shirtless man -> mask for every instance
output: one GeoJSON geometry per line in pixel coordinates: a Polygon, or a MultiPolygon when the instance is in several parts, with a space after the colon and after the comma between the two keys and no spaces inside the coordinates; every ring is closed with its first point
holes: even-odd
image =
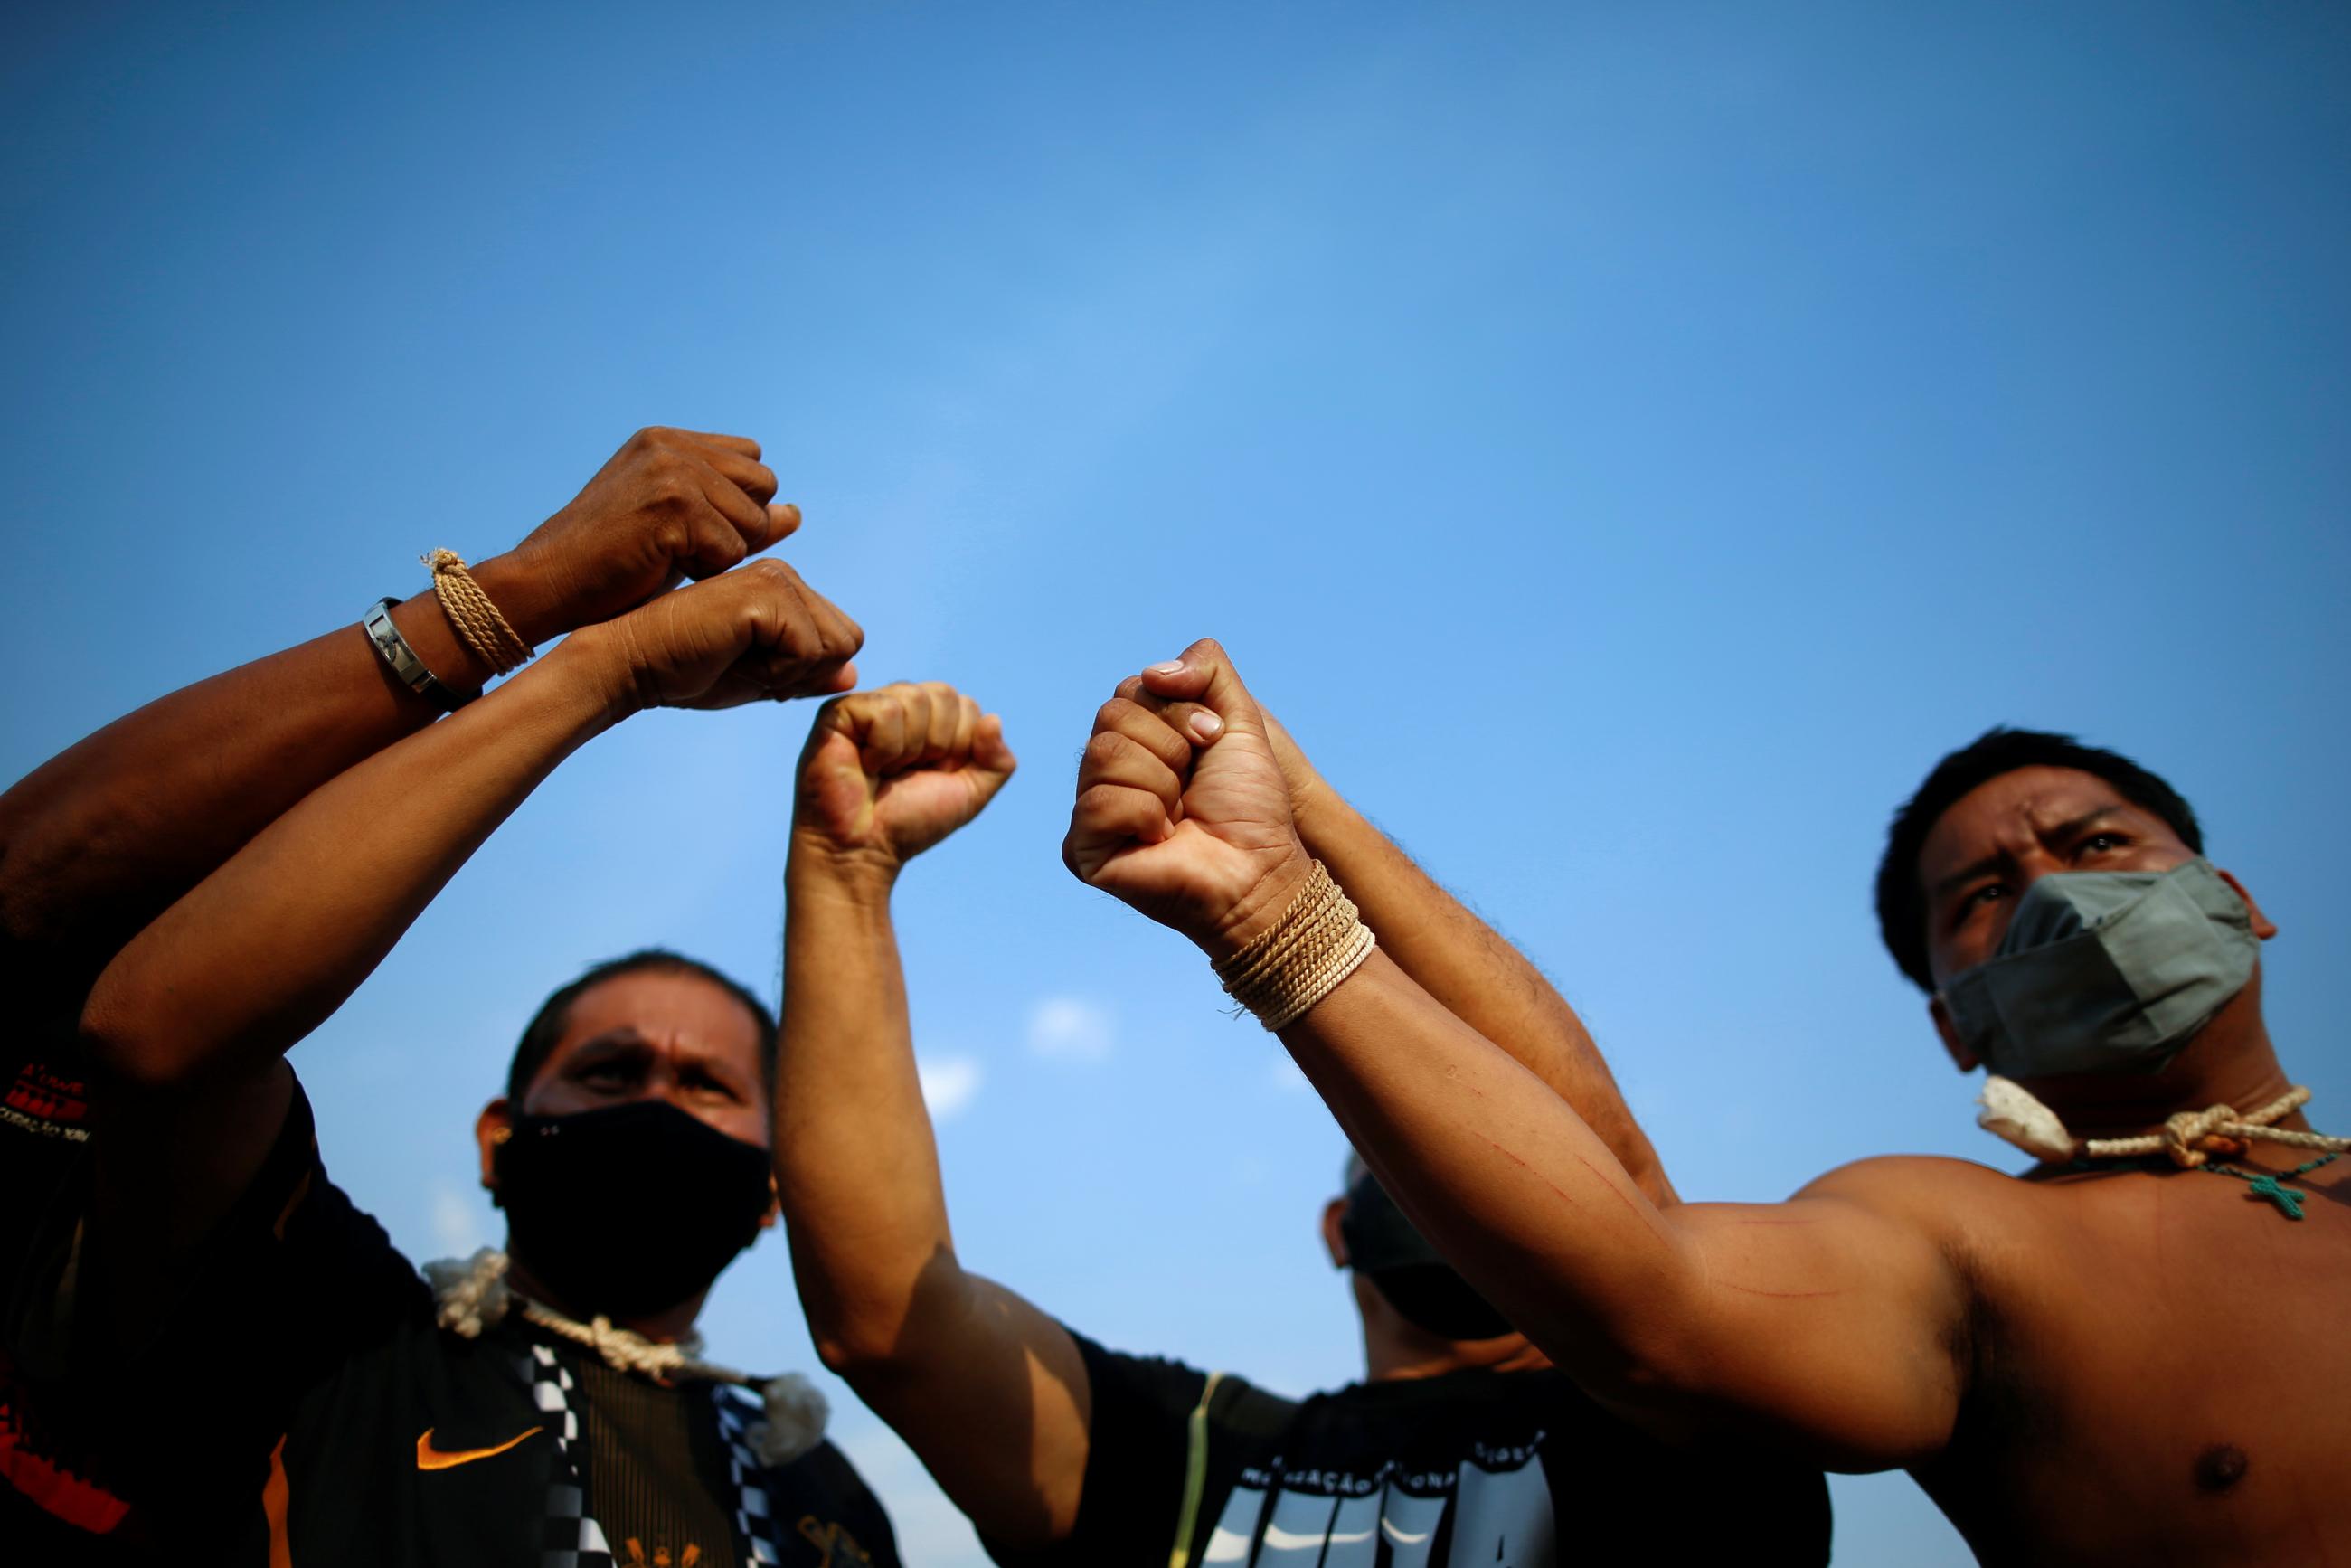
{"type": "MultiPolygon", "coordinates": [[[[2304,1169],[2325,1151],[2263,1141],[2170,1159],[2053,1162],[2022,1180],[1966,1161],[1887,1156],[1828,1173],[1781,1205],[1681,1203],[1644,1192],[1563,1098],[1375,950],[1280,1033],[1386,1186],[1468,1278],[1599,1399],[1661,1434],[1757,1433],[1834,1469],[1908,1469],[1989,1563],[2309,1563],[2351,1560],[2351,1509],[2338,1483],[2351,1443],[2351,1338],[2338,1329],[2351,1284],[2351,1161],[2304,1169]]],[[[2195,819],[2167,786],[2124,759],[2050,736],[1994,733],[1941,764],[1898,821],[1885,875],[1888,943],[1930,995],[1930,1015],[1955,1060],[2014,1073],[2079,1138],[2145,1134],[2179,1112],[2270,1106],[2290,1088],[2263,1024],[2254,940],[2275,931],[2239,883],[2202,861],[2195,819]]],[[[1226,959],[1278,924],[1311,873],[1259,710],[1217,643],[1205,641],[1144,676],[1147,689],[1197,747],[1176,810],[1089,752],[1064,852],[1074,873],[1226,959]],[[1187,716],[1203,706],[1222,720],[1203,741],[1187,716]]],[[[2307,1134],[2298,1110],[2274,1125],[2307,1134]]]]}

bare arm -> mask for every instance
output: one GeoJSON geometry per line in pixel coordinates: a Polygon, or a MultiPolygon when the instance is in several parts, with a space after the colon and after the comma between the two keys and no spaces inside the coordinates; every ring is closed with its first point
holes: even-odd
{"type": "Polygon", "coordinates": [[[1297,818],[1301,841],[1349,893],[1392,961],[1446,1010],[1488,1040],[1497,1042],[1577,1112],[1646,1196],[1657,1202],[1672,1201],[1673,1190],[1653,1145],[1635,1122],[1598,1048],[1570,1005],[1523,954],[1424,872],[1399,845],[1326,786],[1307,797],[1297,818]]]}
{"type": "Polygon", "coordinates": [[[708,706],[832,687],[856,642],[855,628],[802,590],[781,563],[768,562],[661,599],[617,622],[586,631],[491,696],[329,781],[268,827],[126,945],[99,977],[82,1016],[82,1040],[102,1081],[89,1270],[118,1335],[134,1334],[163,1282],[249,1182],[267,1151],[290,1093],[281,1054],[340,1005],[476,847],[571,749],[638,706],[658,704],[708,706]]]}
{"type": "MultiPolygon", "coordinates": [[[[1568,1102],[1440,1003],[1395,963],[1379,953],[1284,1033],[1284,1040],[1389,1189],[1473,1283],[1594,1395],[1670,1436],[1719,1427],[1768,1431],[1825,1464],[1865,1469],[1910,1462],[1946,1440],[1962,1387],[1954,1348],[1967,1295],[1934,1230],[1888,1182],[1864,1167],[1822,1181],[1785,1206],[1656,1205],[1568,1102]]],[[[1096,769],[1082,773],[1065,857],[1081,877],[1187,935],[1214,957],[1236,951],[1285,910],[1308,865],[1262,718],[1213,643],[1187,652],[1198,699],[1223,716],[1222,731],[1194,761],[1176,807],[1096,769]]]]}
{"type": "Polygon", "coordinates": [[[1391,1192],[1469,1280],[1593,1395],[1669,1437],[1722,1430],[1782,1438],[1823,1467],[1868,1470],[1913,1462],[1936,1451],[1948,1437],[1962,1388],[1953,1348],[1966,1295],[1933,1236],[1898,1196],[1861,1168],[1824,1181],[1782,1205],[1654,1204],[1571,1106],[1444,1009],[1378,953],[1281,1038],[1391,1192]]]}
{"type": "Polygon", "coordinates": [[[1074,1521],[1087,1452],[1088,1394],[1082,1363],[1067,1332],[1020,1297],[962,1268],[954,1249],[933,1133],[922,1098],[888,899],[904,861],[976,816],[1014,767],[996,719],[946,685],[893,686],[829,704],[804,751],[788,882],[785,1000],[776,1097],[778,1186],[804,1308],[820,1355],[905,1439],[982,1533],[1007,1544],[1039,1545],[1064,1535],[1074,1521]]]}
{"type": "MultiPolygon", "coordinates": [[[[392,676],[355,623],[159,698],[68,749],[0,795],[0,967],[19,1006],[68,1026],[92,979],[131,936],[312,789],[437,717],[441,710],[392,676]]],[[[699,577],[773,543],[798,525],[794,508],[768,506],[776,486],[755,442],[652,429],[635,435],[576,497],[512,551],[480,563],[475,576],[530,643],[624,612],[688,572],[699,577]]],[[[429,591],[395,607],[392,617],[428,668],[455,690],[476,690],[490,674],[458,640],[429,591]]]]}
{"type": "MultiPolygon", "coordinates": [[[[1329,784],[1277,718],[1260,709],[1269,742],[1287,787],[1298,837],[1348,891],[1391,959],[1459,1019],[1505,1049],[1577,1110],[1649,1197],[1659,1202],[1674,1201],[1673,1190],[1652,1145],[1635,1121],[1598,1048],[1568,1002],[1523,954],[1426,873],[1405,851],[1329,784]]],[[[1096,717],[1096,732],[1113,729],[1177,769],[1188,768],[1193,745],[1206,743],[1191,727],[1201,711],[1185,677],[1153,671],[1124,680],[1096,717]]]]}

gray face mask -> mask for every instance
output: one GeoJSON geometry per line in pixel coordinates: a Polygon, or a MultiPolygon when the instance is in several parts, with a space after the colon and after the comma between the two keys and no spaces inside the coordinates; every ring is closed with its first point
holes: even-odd
{"type": "Polygon", "coordinates": [[[2258,947],[2247,904],[2200,856],[2164,873],[2064,873],[2042,876],[2020,897],[1995,956],[1953,977],[1939,995],[1963,1044],[1998,1073],[2017,1079],[2085,1072],[2154,1071],[2163,1068],[2251,977],[2258,947]]]}

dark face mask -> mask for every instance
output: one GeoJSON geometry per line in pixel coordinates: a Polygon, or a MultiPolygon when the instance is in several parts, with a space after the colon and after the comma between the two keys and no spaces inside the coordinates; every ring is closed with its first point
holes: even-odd
{"type": "Polygon", "coordinates": [[[730,1261],[755,1239],[772,1197],[769,1157],[766,1150],[726,1135],[666,1101],[652,1100],[558,1117],[515,1116],[510,1137],[495,1150],[496,1199],[508,1216],[509,1249],[568,1312],[626,1319],[665,1310],[705,1290],[730,1261]]]}
{"type": "Polygon", "coordinates": [[[1370,1280],[1404,1317],[1430,1333],[1454,1340],[1487,1339],[1512,1332],[1509,1322],[1451,1268],[1368,1171],[1350,1188],[1340,1227],[1352,1268],[1370,1280]]]}

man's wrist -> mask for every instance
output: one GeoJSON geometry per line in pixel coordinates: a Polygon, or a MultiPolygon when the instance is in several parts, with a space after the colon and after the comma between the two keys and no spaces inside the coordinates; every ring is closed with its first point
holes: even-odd
{"type": "Polygon", "coordinates": [[[1344,819],[1353,810],[1318,776],[1311,783],[1291,790],[1292,822],[1298,833],[1311,852],[1322,857],[1321,841],[1343,829],[1344,819]]]}
{"type": "Polygon", "coordinates": [[[1314,862],[1302,845],[1294,844],[1290,853],[1278,866],[1260,878],[1208,930],[1193,935],[1194,941],[1213,962],[1220,962],[1237,953],[1278,923],[1311,877],[1314,862]]]}
{"type": "Polygon", "coordinates": [[[606,725],[618,723],[649,706],[636,674],[635,661],[625,642],[604,626],[592,626],[575,632],[540,660],[536,667],[547,670],[577,685],[585,699],[597,706],[606,725]]]}
{"type": "Polygon", "coordinates": [[[787,894],[842,904],[860,910],[886,912],[903,862],[883,851],[844,848],[812,831],[796,827],[792,831],[786,869],[787,894]]]}
{"type": "Polygon", "coordinates": [[[552,618],[547,601],[543,576],[517,559],[515,552],[509,550],[468,568],[472,575],[519,635],[535,648],[553,637],[575,629],[552,618]]]}

